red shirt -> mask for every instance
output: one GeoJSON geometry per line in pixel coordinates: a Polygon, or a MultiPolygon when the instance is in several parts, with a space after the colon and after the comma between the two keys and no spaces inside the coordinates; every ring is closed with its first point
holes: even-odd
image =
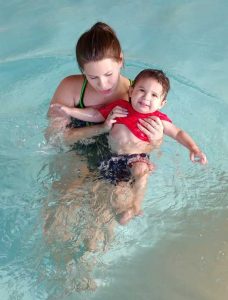
{"type": "Polygon", "coordinates": [[[142,119],[146,118],[150,116],[156,116],[163,120],[170,122],[172,122],[168,117],[167,115],[158,111],[156,111],[152,113],[147,113],[145,114],[135,111],[132,106],[128,101],[122,100],[121,99],[113,102],[99,109],[98,110],[106,120],[107,117],[114,107],[119,106],[128,110],[128,116],[119,118],[121,117],[116,118],[116,123],[114,124],[123,124],[127,126],[128,128],[135,136],[144,141],[149,141],[148,138],[137,126],[138,119],[142,119]]]}

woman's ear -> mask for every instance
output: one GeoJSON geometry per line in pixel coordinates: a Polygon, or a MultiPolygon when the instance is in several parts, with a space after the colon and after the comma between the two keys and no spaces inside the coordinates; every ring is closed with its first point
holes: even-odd
{"type": "Polygon", "coordinates": [[[124,59],[123,52],[121,52],[120,55],[120,61],[121,69],[124,65],[124,59]]]}

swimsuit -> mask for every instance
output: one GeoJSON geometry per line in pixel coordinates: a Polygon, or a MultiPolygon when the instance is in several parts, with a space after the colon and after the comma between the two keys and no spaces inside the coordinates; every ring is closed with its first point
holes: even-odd
{"type": "MultiPolygon", "coordinates": [[[[90,171],[95,170],[97,169],[98,161],[103,160],[105,155],[110,152],[109,145],[108,147],[107,133],[101,135],[93,137],[90,144],[88,139],[81,140],[76,143],[72,145],[71,150],[73,150],[87,158],[88,164],[90,171]]],[[[71,123],[66,127],[75,128],[80,128],[88,126],[98,124],[96,123],[88,122],[76,119],[77,118],[71,118],[71,123]]],[[[84,95],[88,80],[85,78],[83,82],[83,83],[80,95],[80,99],[78,105],[75,105],[75,107],[80,108],[85,108],[84,101],[84,95]]]]}
{"type": "Polygon", "coordinates": [[[161,111],[156,111],[152,113],[143,114],[136,111],[134,109],[131,104],[127,101],[119,99],[107,105],[102,108],[98,109],[101,114],[106,119],[107,117],[114,107],[119,106],[128,110],[128,115],[125,117],[120,118],[120,117],[115,119],[116,121],[117,122],[113,125],[115,126],[115,124],[122,124],[126,125],[129,130],[138,138],[144,141],[149,141],[147,136],[137,127],[137,123],[139,119],[143,119],[152,116],[156,116],[163,120],[170,122],[172,122],[168,117],[166,114],[159,112],[161,111]]]}
{"type": "MultiPolygon", "coordinates": [[[[79,128],[88,126],[98,124],[96,123],[95,123],[84,121],[71,117],[71,123],[66,127],[75,128],[79,128]]],[[[88,82],[86,78],[84,78],[84,79],[81,90],[79,102],[77,105],[74,106],[77,108],[85,108],[84,101],[84,95],[86,87],[88,82]]]]}
{"type": "Polygon", "coordinates": [[[115,185],[122,181],[127,182],[131,180],[132,178],[131,171],[130,169],[133,163],[138,162],[143,162],[149,164],[147,165],[151,165],[150,161],[149,160],[149,155],[144,153],[140,153],[142,154],[134,154],[114,155],[112,154],[100,163],[99,167],[98,167],[100,174],[99,178],[101,179],[105,179],[110,183],[115,185]]]}

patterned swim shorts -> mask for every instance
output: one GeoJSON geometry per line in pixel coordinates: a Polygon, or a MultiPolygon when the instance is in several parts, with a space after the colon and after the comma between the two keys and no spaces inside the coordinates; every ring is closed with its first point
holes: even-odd
{"type": "Polygon", "coordinates": [[[150,161],[149,160],[149,155],[145,153],[141,153],[139,154],[131,154],[117,155],[113,155],[109,158],[101,162],[98,168],[99,169],[101,178],[105,179],[109,182],[116,185],[118,183],[122,181],[127,182],[131,179],[132,179],[131,172],[130,168],[131,168],[133,163],[138,162],[144,162],[149,165],[151,165],[150,161]]]}

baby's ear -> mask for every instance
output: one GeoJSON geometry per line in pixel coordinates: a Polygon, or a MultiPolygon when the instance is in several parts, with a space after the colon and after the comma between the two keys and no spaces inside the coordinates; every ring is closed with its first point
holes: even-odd
{"type": "Polygon", "coordinates": [[[129,97],[131,97],[132,96],[133,88],[132,86],[129,87],[129,91],[128,94],[129,92],[129,97]]]}
{"type": "Polygon", "coordinates": [[[167,100],[168,99],[164,98],[161,103],[161,108],[165,106],[167,104],[167,100]]]}
{"type": "Polygon", "coordinates": [[[121,50],[120,57],[123,62],[124,56],[122,51],[121,50]]]}

